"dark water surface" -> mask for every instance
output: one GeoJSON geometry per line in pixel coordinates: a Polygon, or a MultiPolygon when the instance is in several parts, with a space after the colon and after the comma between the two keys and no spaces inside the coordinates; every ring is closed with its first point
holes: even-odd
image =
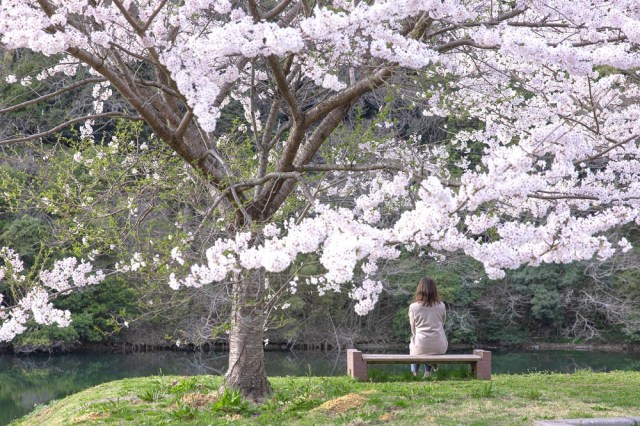
{"type": "MultiPolygon", "coordinates": [[[[0,355],[0,426],[31,411],[35,405],[49,402],[98,384],[123,378],[162,374],[175,375],[223,374],[226,369],[227,357],[226,353],[194,353],[166,351],[130,354],[71,354],[18,357],[10,355],[0,355]]],[[[640,371],[640,354],[568,351],[501,352],[493,352],[493,373],[524,373],[530,371],[573,372],[579,369],[591,369],[595,371],[628,370],[640,371]]],[[[271,376],[303,376],[309,374],[316,376],[346,375],[346,355],[333,352],[300,351],[296,352],[265,352],[267,374],[271,376]]],[[[387,366],[392,371],[403,371],[407,366],[387,366]]]]}

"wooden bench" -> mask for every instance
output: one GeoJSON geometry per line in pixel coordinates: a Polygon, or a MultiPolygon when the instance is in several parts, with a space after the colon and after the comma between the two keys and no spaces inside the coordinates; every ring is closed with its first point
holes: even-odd
{"type": "Polygon", "coordinates": [[[347,365],[348,375],[361,381],[368,381],[367,369],[369,364],[470,364],[473,376],[479,379],[486,380],[491,380],[491,352],[482,350],[474,350],[473,354],[417,355],[381,354],[365,354],[355,349],[347,349],[347,365]]]}

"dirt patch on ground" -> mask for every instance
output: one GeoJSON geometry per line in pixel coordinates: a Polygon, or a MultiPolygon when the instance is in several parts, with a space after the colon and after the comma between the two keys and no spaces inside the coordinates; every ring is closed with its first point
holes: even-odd
{"type": "Polygon", "coordinates": [[[109,418],[109,414],[107,413],[90,413],[79,416],[73,419],[72,424],[79,424],[87,422],[92,422],[97,420],[109,418]]]}
{"type": "Polygon", "coordinates": [[[35,421],[36,420],[47,418],[51,415],[53,411],[51,407],[47,407],[47,408],[38,413],[35,417],[35,421]]]}
{"type": "Polygon", "coordinates": [[[366,398],[360,394],[352,393],[345,395],[325,402],[313,410],[326,411],[336,413],[342,413],[350,409],[357,408],[361,407],[366,402],[366,398]]]}
{"type": "Polygon", "coordinates": [[[239,420],[243,417],[239,414],[231,414],[233,415],[228,415],[223,418],[234,421],[235,420],[239,420]]]}
{"type": "Polygon", "coordinates": [[[181,398],[181,402],[185,404],[193,407],[200,408],[210,404],[212,404],[218,400],[219,396],[218,392],[213,392],[206,394],[195,392],[186,394],[181,398]]]}
{"type": "Polygon", "coordinates": [[[140,403],[142,400],[138,397],[134,395],[128,395],[126,396],[112,397],[100,399],[88,402],[86,403],[92,405],[96,404],[105,403],[113,403],[126,402],[130,402],[134,404],[140,403]]]}
{"type": "Polygon", "coordinates": [[[379,419],[384,422],[387,422],[393,420],[395,417],[395,413],[391,412],[387,412],[389,413],[383,413],[385,414],[381,415],[379,419]]]}
{"type": "Polygon", "coordinates": [[[380,421],[384,422],[388,422],[394,420],[396,416],[396,412],[397,412],[403,409],[402,408],[398,406],[393,406],[389,408],[388,407],[388,412],[382,414],[379,418],[380,421]]]}

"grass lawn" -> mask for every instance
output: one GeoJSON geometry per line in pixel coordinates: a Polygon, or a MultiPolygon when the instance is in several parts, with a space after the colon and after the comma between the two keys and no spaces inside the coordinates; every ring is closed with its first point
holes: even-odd
{"type": "Polygon", "coordinates": [[[441,369],[434,377],[428,379],[372,373],[372,381],[363,384],[344,377],[270,377],[274,393],[261,406],[250,403],[231,392],[217,393],[222,377],[214,376],[180,377],[166,376],[126,379],[100,385],[37,408],[33,413],[17,421],[12,425],[69,425],[92,424],[161,425],[252,425],[257,424],[280,425],[335,425],[393,424],[398,425],[427,424],[460,425],[530,424],[537,419],[633,416],[640,416],[640,372],[595,373],[588,371],[566,374],[495,375],[491,382],[468,379],[463,371],[441,369]]]}

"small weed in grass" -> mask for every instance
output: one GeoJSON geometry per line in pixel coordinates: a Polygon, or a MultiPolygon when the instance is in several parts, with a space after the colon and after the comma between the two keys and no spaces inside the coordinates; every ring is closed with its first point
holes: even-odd
{"type": "Polygon", "coordinates": [[[388,381],[388,380],[391,375],[387,372],[382,370],[374,369],[370,369],[368,372],[368,378],[370,382],[381,382],[388,381]]]}
{"type": "Polygon", "coordinates": [[[163,375],[159,377],[155,378],[151,381],[151,387],[145,390],[141,393],[137,395],[142,401],[149,402],[158,402],[169,390],[170,385],[168,381],[163,375]]]}
{"type": "Polygon", "coordinates": [[[158,389],[148,389],[143,392],[144,393],[138,394],[138,396],[142,401],[149,402],[157,402],[162,396],[158,389]]]}
{"type": "Polygon", "coordinates": [[[291,401],[289,405],[288,411],[300,411],[298,410],[306,411],[315,407],[320,404],[320,401],[313,399],[309,399],[305,397],[298,397],[291,401]]]}
{"type": "Polygon", "coordinates": [[[156,390],[158,393],[163,394],[167,393],[169,388],[170,384],[167,378],[163,376],[160,376],[155,378],[151,381],[152,387],[152,389],[156,390]]]}
{"type": "Polygon", "coordinates": [[[535,389],[531,389],[526,393],[525,398],[531,400],[539,400],[542,396],[542,392],[539,390],[535,389]]]}
{"type": "Polygon", "coordinates": [[[489,421],[483,420],[475,420],[470,423],[471,426],[486,426],[493,425],[493,423],[489,421]]]}
{"type": "Polygon", "coordinates": [[[371,369],[369,372],[369,381],[374,383],[385,382],[399,382],[418,381],[422,381],[426,379],[421,374],[415,376],[409,371],[404,372],[399,374],[393,374],[383,370],[371,369]]]}
{"type": "Polygon", "coordinates": [[[190,392],[194,391],[196,389],[197,379],[194,377],[190,377],[183,380],[173,384],[169,387],[168,391],[173,394],[178,394],[190,392]]]}
{"type": "Polygon", "coordinates": [[[567,415],[568,418],[593,418],[595,417],[592,413],[581,411],[570,411],[567,415]]]}
{"type": "Polygon", "coordinates": [[[286,399],[282,398],[277,394],[273,397],[268,399],[260,406],[260,411],[265,412],[276,412],[280,410],[286,403],[286,399]]]}
{"type": "Polygon", "coordinates": [[[172,417],[173,417],[177,420],[189,420],[194,419],[198,412],[198,408],[191,406],[178,401],[177,404],[177,408],[171,412],[172,417]]]}
{"type": "Polygon", "coordinates": [[[495,395],[495,391],[493,387],[493,383],[490,382],[483,385],[480,388],[476,389],[472,392],[472,396],[475,398],[490,398],[494,396],[495,395]]]}
{"type": "Polygon", "coordinates": [[[385,399],[384,400],[382,396],[369,396],[368,401],[369,405],[377,407],[384,407],[386,402],[385,399]]]}
{"type": "Polygon", "coordinates": [[[239,391],[226,389],[224,391],[217,401],[213,404],[212,409],[214,411],[223,412],[229,414],[247,414],[251,412],[250,405],[248,401],[244,399],[239,391]]]}
{"type": "Polygon", "coordinates": [[[106,411],[113,415],[124,415],[130,413],[130,408],[128,404],[118,398],[119,399],[111,400],[105,403],[106,411]]]}
{"type": "Polygon", "coordinates": [[[406,400],[397,400],[394,402],[394,406],[400,408],[406,408],[410,405],[408,401],[406,400]]]}
{"type": "Polygon", "coordinates": [[[325,397],[330,398],[343,395],[350,392],[351,386],[348,382],[340,381],[333,380],[327,377],[321,378],[321,383],[320,387],[323,391],[325,397]]]}
{"type": "Polygon", "coordinates": [[[598,405],[592,407],[592,410],[597,411],[608,411],[611,409],[609,408],[604,406],[598,405]]]}
{"type": "MultiPolygon", "coordinates": [[[[367,412],[363,412],[358,414],[357,416],[360,421],[364,422],[364,424],[371,424],[372,422],[376,422],[378,421],[380,416],[380,412],[376,411],[369,411],[367,412]]],[[[359,423],[354,423],[357,424],[359,423]]]]}
{"type": "Polygon", "coordinates": [[[447,366],[445,367],[441,367],[436,370],[432,373],[431,378],[437,380],[456,380],[467,379],[471,377],[471,374],[469,369],[462,367],[453,367],[447,366]]]}

